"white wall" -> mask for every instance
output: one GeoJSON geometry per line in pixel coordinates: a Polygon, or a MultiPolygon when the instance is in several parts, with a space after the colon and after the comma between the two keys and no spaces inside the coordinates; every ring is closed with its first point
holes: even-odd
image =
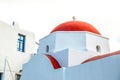
{"type": "Polygon", "coordinates": [[[109,53],[110,52],[109,45],[109,39],[100,35],[98,35],[91,33],[86,33],[86,46],[88,51],[92,51],[96,52],[96,46],[99,45],[101,49],[100,53],[102,54],[109,53]]]}
{"type": "Polygon", "coordinates": [[[109,39],[100,35],[95,34],[90,32],[82,31],[72,32],[74,31],[59,31],[61,32],[57,31],[59,32],[55,32],[51,34],[50,34],[42,39],[40,40],[39,49],[38,53],[42,53],[46,54],[46,45],[49,45],[50,52],[47,53],[50,54],[56,58],[60,64],[60,65],[64,67],[69,66],[79,65],[80,64],[87,59],[92,57],[98,55],[104,54],[109,52],[109,39]],[[97,45],[100,46],[100,52],[98,52],[96,51],[96,47],[97,45]]]}
{"type": "Polygon", "coordinates": [[[50,54],[59,62],[59,64],[63,67],[68,67],[72,66],[79,65],[86,60],[94,56],[100,55],[98,54],[100,53],[96,53],[91,51],[84,51],[72,49],[64,49],[66,50],[59,51],[55,53],[50,54]]]}
{"type": "Polygon", "coordinates": [[[49,53],[54,51],[55,50],[55,46],[56,34],[51,34],[39,40],[39,46],[37,54],[38,53],[46,54],[47,52],[46,51],[46,47],[48,44],[49,48],[49,53]]]}
{"type": "Polygon", "coordinates": [[[62,32],[61,30],[60,32],[56,32],[52,33],[45,37],[39,40],[39,44],[38,53],[42,53],[46,54],[46,46],[49,45],[49,54],[51,52],[55,52],[70,48],[71,49],[76,49],[77,51],[77,49],[81,50],[85,50],[85,45],[86,47],[85,42],[85,32],[78,32],[80,31],[76,32],[71,32],[73,31],[69,32],[65,31],[62,32]]]}
{"type": "Polygon", "coordinates": [[[79,65],[86,60],[94,56],[96,56],[100,54],[90,51],[86,51],[76,50],[70,49],[69,52],[68,62],[68,66],[72,66],[79,65]]]}
{"type": "Polygon", "coordinates": [[[70,49],[81,50],[85,50],[86,49],[86,45],[85,42],[86,44],[85,39],[85,32],[75,31],[77,32],[73,31],[68,31],[70,32],[66,31],[59,31],[61,32],[56,32],[56,38],[55,51],[60,51],[66,49],[70,49]]]}

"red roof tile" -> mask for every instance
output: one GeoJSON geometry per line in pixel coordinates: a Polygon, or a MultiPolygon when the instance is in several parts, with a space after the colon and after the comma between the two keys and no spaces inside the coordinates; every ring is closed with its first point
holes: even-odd
{"type": "Polygon", "coordinates": [[[82,64],[93,61],[97,60],[111,56],[120,54],[120,49],[119,51],[113,52],[106,54],[93,57],[88,59],[83,62],[82,63],[82,64]]]}

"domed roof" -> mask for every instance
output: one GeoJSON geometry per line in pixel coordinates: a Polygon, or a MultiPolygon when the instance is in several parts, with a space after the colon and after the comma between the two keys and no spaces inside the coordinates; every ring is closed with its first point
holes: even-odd
{"type": "Polygon", "coordinates": [[[65,22],[59,25],[52,30],[51,33],[58,31],[87,31],[97,34],[102,35],[100,33],[95,27],[88,23],[80,21],[67,21],[69,22],[65,22]]]}

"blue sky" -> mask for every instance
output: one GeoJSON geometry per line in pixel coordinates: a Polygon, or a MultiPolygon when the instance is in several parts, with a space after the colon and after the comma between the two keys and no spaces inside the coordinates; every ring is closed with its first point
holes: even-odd
{"type": "Polygon", "coordinates": [[[59,24],[66,21],[72,20],[72,16],[76,16],[76,20],[88,22],[89,23],[96,27],[101,33],[104,36],[109,38],[110,39],[109,44],[110,42],[110,47],[111,51],[115,51],[120,49],[120,33],[119,29],[120,25],[120,4],[119,0],[0,0],[0,20],[5,22],[9,24],[12,24],[12,21],[19,23],[20,27],[21,28],[30,31],[34,32],[36,36],[36,41],[49,34],[52,29],[59,24]]]}

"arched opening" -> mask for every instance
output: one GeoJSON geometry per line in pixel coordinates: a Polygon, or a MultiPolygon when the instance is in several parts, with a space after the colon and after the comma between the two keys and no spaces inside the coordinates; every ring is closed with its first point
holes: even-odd
{"type": "Polygon", "coordinates": [[[96,51],[100,53],[101,51],[101,49],[99,45],[96,46],[96,51]]]}
{"type": "Polygon", "coordinates": [[[49,46],[47,44],[46,49],[47,54],[49,51],[49,46]]]}

